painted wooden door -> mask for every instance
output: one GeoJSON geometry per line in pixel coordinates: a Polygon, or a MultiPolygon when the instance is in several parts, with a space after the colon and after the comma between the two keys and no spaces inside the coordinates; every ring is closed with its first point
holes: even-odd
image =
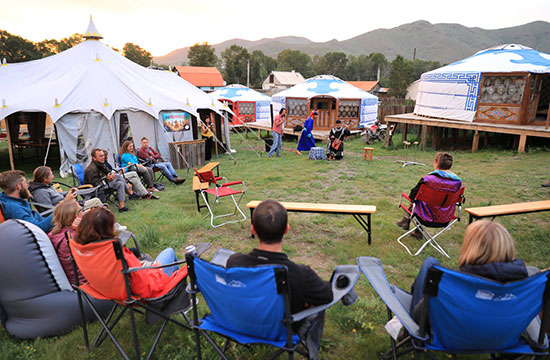
{"type": "Polygon", "coordinates": [[[333,114],[335,110],[333,104],[336,101],[332,99],[312,99],[313,103],[313,107],[318,113],[318,115],[314,122],[314,129],[319,130],[327,130],[331,128],[333,114]]]}

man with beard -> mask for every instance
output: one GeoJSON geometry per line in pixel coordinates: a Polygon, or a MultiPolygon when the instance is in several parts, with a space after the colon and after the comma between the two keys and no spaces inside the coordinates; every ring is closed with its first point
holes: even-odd
{"type": "Polygon", "coordinates": [[[39,227],[46,233],[52,229],[52,213],[47,217],[43,217],[37,212],[31,209],[30,205],[26,200],[32,196],[28,190],[28,184],[23,171],[17,170],[11,170],[0,173],[0,187],[3,191],[0,195],[0,201],[3,206],[2,213],[5,219],[18,219],[27,221],[39,227]]]}

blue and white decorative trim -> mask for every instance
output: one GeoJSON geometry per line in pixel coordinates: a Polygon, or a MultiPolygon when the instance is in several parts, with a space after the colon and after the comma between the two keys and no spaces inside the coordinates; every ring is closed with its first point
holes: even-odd
{"type": "Polygon", "coordinates": [[[464,84],[468,86],[467,94],[465,94],[466,98],[464,110],[469,111],[474,111],[476,110],[480,84],[481,72],[453,72],[451,73],[426,73],[421,76],[421,81],[441,83],[449,83],[464,84]]]}

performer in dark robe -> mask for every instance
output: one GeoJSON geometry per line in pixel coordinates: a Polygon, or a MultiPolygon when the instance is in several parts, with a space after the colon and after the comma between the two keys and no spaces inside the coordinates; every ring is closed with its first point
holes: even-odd
{"type": "Polygon", "coordinates": [[[343,158],[344,145],[343,141],[344,137],[351,135],[350,131],[346,128],[343,127],[340,120],[337,120],[335,124],[337,125],[333,128],[332,128],[329,134],[329,140],[327,154],[328,160],[339,160],[343,158]]]}
{"type": "Polygon", "coordinates": [[[314,121],[314,116],[318,115],[317,111],[312,111],[311,115],[306,119],[299,141],[296,153],[300,155],[300,151],[308,151],[315,146],[315,141],[312,134],[313,127],[314,121]]]}

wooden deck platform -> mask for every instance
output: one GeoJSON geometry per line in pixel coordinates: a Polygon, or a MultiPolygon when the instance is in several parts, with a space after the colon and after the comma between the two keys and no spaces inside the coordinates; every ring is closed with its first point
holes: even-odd
{"type": "MultiPolygon", "coordinates": [[[[244,127],[246,135],[248,132],[248,128],[258,130],[258,138],[260,138],[262,130],[269,132],[271,131],[271,127],[269,124],[265,123],[252,122],[248,122],[244,127]]],[[[329,130],[317,130],[313,129],[312,134],[315,140],[326,141],[328,140],[329,130]]],[[[283,135],[294,136],[298,137],[302,132],[294,132],[292,128],[283,128],[283,135]]],[[[359,130],[351,130],[351,136],[359,135],[361,131],[359,130]]]]}
{"type": "MultiPolygon", "coordinates": [[[[470,122],[455,120],[450,120],[430,118],[409,113],[396,115],[386,116],[385,121],[389,128],[398,124],[418,125],[421,126],[421,135],[420,148],[423,150],[426,146],[428,127],[441,128],[448,128],[462,130],[472,130],[474,133],[472,144],[472,152],[477,152],[479,145],[479,138],[480,132],[510,134],[519,135],[518,152],[524,152],[527,138],[527,136],[550,138],[550,129],[546,129],[543,122],[541,125],[516,125],[506,124],[486,123],[470,122]]],[[[438,135],[434,135],[431,139],[437,143],[441,140],[438,135]]],[[[390,144],[391,136],[386,136],[386,146],[390,144]]],[[[406,139],[406,129],[402,134],[403,139],[406,139]]]]}

